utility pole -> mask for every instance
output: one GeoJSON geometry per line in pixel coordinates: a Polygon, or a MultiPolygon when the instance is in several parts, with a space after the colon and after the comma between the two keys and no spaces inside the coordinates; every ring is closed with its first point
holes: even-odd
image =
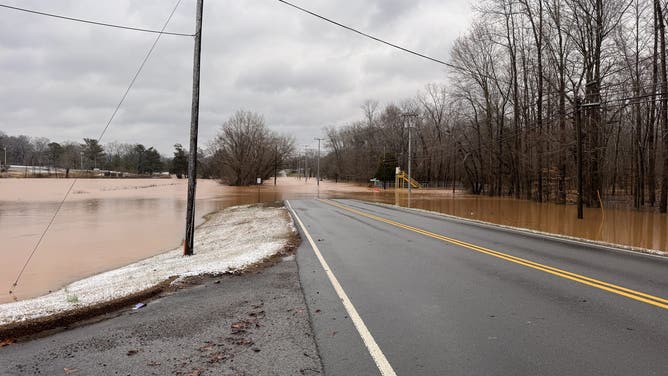
{"type": "Polygon", "coordinates": [[[408,132],[408,184],[409,182],[408,187],[409,196],[412,190],[412,180],[411,182],[412,177],[411,172],[412,161],[411,144],[412,146],[411,137],[411,128],[410,121],[409,119],[408,132]]]}
{"type": "Polygon", "coordinates": [[[317,138],[317,137],[313,139],[318,141],[318,152],[317,156],[318,160],[317,161],[317,185],[319,188],[320,178],[320,145],[322,140],[325,140],[322,138],[317,138]]]}
{"type": "Polygon", "coordinates": [[[578,209],[578,219],[583,219],[583,157],[584,159],[583,150],[582,118],[582,112],[583,108],[595,108],[600,109],[601,105],[600,101],[592,103],[586,103],[582,104],[580,98],[576,98],[575,107],[576,105],[575,121],[577,136],[577,160],[578,164],[577,168],[578,180],[578,199],[577,203],[578,209]]]}
{"type": "Polygon", "coordinates": [[[305,184],[308,182],[308,174],[307,169],[308,171],[307,154],[307,149],[308,145],[304,145],[304,160],[305,160],[304,164],[304,168],[305,184]]]}
{"type": "Polygon", "coordinates": [[[8,170],[7,161],[7,147],[5,146],[3,147],[4,151],[4,165],[7,170],[8,170]]]}
{"type": "Polygon", "coordinates": [[[184,248],[184,255],[193,255],[195,212],[195,196],[196,192],[197,152],[198,123],[199,113],[200,70],[201,48],[202,21],[203,13],[203,0],[197,0],[196,19],[196,30],[194,44],[193,77],[193,83],[191,109],[190,143],[188,173],[188,184],[187,205],[185,235],[184,248]]]}
{"type": "Polygon", "coordinates": [[[577,219],[583,219],[583,148],[581,114],[582,107],[580,97],[575,97],[575,120],[577,143],[577,189],[578,193],[577,202],[577,219]]]}
{"type": "Polygon", "coordinates": [[[278,185],[277,184],[277,150],[278,146],[276,144],[275,146],[274,163],[274,186],[278,185]]]}

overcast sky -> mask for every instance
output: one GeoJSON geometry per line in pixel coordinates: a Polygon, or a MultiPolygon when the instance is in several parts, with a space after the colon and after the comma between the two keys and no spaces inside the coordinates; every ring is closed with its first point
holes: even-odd
{"type": "MultiPolygon", "coordinates": [[[[340,126],[362,117],[360,106],[368,98],[384,104],[409,98],[430,82],[445,83],[447,78],[445,67],[388,47],[297,11],[275,0],[205,0],[203,33],[199,145],[205,146],[219,130],[222,123],[237,109],[251,110],[262,114],[270,128],[285,134],[294,135],[300,148],[323,135],[323,126],[340,126]]],[[[113,29],[61,20],[0,8],[0,130],[10,135],[44,136],[56,141],[97,138],[153,41],[155,34],[113,29]]],[[[164,154],[171,154],[173,143],[188,144],[192,79],[193,38],[164,35],[101,143],[116,141],[154,146],[164,154]]],[[[471,3],[467,0],[293,0],[296,4],[381,38],[446,61],[453,41],[467,29],[471,19],[471,3]]],[[[47,1],[5,0],[0,3],[47,12],[111,23],[156,29],[160,29],[175,4],[176,0],[57,0],[47,1]]],[[[194,33],[195,0],[183,0],[167,31],[194,33]]]]}

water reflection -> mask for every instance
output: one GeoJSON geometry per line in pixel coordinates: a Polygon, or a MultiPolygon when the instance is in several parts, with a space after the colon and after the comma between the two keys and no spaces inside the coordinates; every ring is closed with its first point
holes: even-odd
{"type": "Polygon", "coordinates": [[[576,220],[576,207],[572,205],[538,204],[531,201],[473,196],[432,195],[428,194],[421,195],[414,192],[410,200],[406,194],[396,194],[393,204],[429,210],[467,218],[511,226],[522,227],[540,231],[644,248],[664,250],[668,249],[666,242],[666,216],[657,213],[641,212],[630,210],[585,208],[583,220],[576,220]]]}
{"type": "MultiPolygon", "coordinates": [[[[178,247],[183,237],[186,182],[171,180],[84,180],[77,183],[77,193],[66,202],[22,278],[16,294],[20,299],[40,295],[86,276],[114,268],[178,247]]],[[[198,181],[197,217],[234,205],[289,199],[322,198],[353,198],[429,210],[472,219],[644,248],[667,250],[666,215],[626,210],[585,209],[584,220],[576,220],[576,207],[550,204],[538,204],[528,201],[454,194],[450,191],[434,191],[416,190],[409,196],[406,191],[374,190],[358,186],[323,181],[318,189],[314,178],[308,183],[290,178],[282,178],[275,187],[271,180],[259,187],[226,187],[211,181],[198,181]]],[[[0,271],[0,302],[10,301],[7,291],[49,220],[68,184],[67,179],[0,179],[0,215],[0,255],[3,261],[0,271]]]]}

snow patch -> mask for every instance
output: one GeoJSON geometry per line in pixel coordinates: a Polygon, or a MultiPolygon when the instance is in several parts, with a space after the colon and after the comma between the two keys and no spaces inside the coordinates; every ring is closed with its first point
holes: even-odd
{"type": "Polygon", "coordinates": [[[0,325],[46,316],[105,302],[145,290],[175,276],[179,278],[205,274],[218,274],[241,269],[277,253],[285,247],[296,232],[292,219],[285,208],[241,206],[236,206],[211,215],[205,223],[196,229],[194,245],[196,254],[192,256],[183,256],[180,248],[113,270],[89,277],[72,283],[60,290],[37,298],[0,305],[0,325]]]}

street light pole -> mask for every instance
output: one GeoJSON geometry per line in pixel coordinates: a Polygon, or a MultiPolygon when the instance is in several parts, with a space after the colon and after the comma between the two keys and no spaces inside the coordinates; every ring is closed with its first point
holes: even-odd
{"type": "Polygon", "coordinates": [[[408,190],[409,196],[412,191],[412,181],[411,168],[412,162],[411,143],[412,145],[411,138],[411,128],[410,117],[417,117],[417,113],[402,113],[403,118],[409,118],[408,123],[408,172],[408,190]]]}
{"type": "Polygon", "coordinates": [[[308,145],[304,145],[304,156],[305,160],[304,167],[305,185],[308,181],[308,168],[307,153],[307,149],[308,145]]]}
{"type": "Polygon", "coordinates": [[[320,145],[322,140],[325,140],[322,138],[315,138],[313,139],[318,141],[318,150],[317,159],[318,157],[317,164],[317,185],[319,188],[320,178],[320,145]]]}

